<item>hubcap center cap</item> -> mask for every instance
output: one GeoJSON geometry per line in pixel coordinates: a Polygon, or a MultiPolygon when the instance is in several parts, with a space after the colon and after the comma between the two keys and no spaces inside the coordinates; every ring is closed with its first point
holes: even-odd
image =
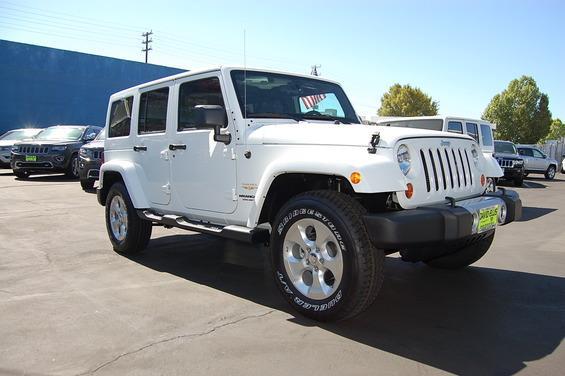
{"type": "Polygon", "coordinates": [[[308,257],[308,261],[313,265],[317,265],[318,263],[318,258],[316,254],[312,252],[308,257]]]}

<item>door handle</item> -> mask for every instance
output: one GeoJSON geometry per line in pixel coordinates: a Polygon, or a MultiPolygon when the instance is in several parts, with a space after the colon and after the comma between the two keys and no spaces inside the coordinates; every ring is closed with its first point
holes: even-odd
{"type": "Polygon", "coordinates": [[[133,146],[133,150],[137,152],[142,151],[147,151],[147,146],[133,146]]]}
{"type": "Polygon", "coordinates": [[[169,150],[185,150],[187,149],[187,145],[185,144],[170,144],[169,146],[169,150]]]}

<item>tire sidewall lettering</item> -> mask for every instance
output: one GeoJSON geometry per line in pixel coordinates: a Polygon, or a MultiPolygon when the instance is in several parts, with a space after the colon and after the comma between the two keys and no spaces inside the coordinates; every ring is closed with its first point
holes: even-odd
{"type": "Polygon", "coordinates": [[[291,209],[280,219],[276,229],[276,235],[280,239],[272,244],[278,248],[274,249],[276,260],[276,280],[282,290],[293,304],[305,310],[317,312],[324,312],[336,307],[343,298],[343,289],[344,279],[341,284],[334,294],[325,300],[317,301],[312,300],[305,297],[295,289],[290,280],[285,273],[281,258],[282,252],[282,243],[284,240],[284,236],[290,225],[302,218],[313,218],[319,221],[331,231],[337,240],[344,259],[347,253],[347,249],[344,238],[333,221],[316,208],[300,207],[302,208],[291,209]]]}

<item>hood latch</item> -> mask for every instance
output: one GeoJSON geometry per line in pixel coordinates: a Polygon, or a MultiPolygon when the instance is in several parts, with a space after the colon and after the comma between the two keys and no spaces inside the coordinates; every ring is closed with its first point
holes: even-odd
{"type": "Polygon", "coordinates": [[[376,154],[376,148],[380,141],[380,134],[378,131],[371,136],[370,145],[372,146],[368,148],[367,151],[371,154],[376,154]]]}

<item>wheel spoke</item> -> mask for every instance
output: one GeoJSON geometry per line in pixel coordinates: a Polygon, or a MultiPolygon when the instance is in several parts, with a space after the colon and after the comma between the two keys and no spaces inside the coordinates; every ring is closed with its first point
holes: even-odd
{"type": "Polygon", "coordinates": [[[337,280],[342,275],[343,269],[343,261],[341,255],[342,254],[339,254],[335,257],[330,257],[322,253],[324,261],[324,267],[330,271],[331,271],[334,276],[337,280]]]}
{"type": "Polygon", "coordinates": [[[297,244],[305,250],[312,247],[315,243],[306,238],[305,227],[295,224],[288,231],[286,235],[285,240],[297,244]]]}
{"type": "Polygon", "coordinates": [[[312,272],[313,280],[312,285],[308,289],[307,295],[311,298],[319,300],[327,297],[327,286],[323,280],[323,274],[320,270],[312,272]]]}
{"type": "Polygon", "coordinates": [[[288,252],[286,258],[286,263],[288,267],[289,271],[289,275],[293,281],[294,282],[296,282],[302,279],[302,275],[305,269],[305,267],[303,263],[303,260],[295,258],[292,254],[293,253],[288,252]]]}
{"type": "Polygon", "coordinates": [[[315,241],[317,248],[321,249],[327,242],[329,240],[333,237],[333,235],[329,228],[320,222],[316,221],[313,227],[315,228],[316,234],[316,239],[315,241]]]}

